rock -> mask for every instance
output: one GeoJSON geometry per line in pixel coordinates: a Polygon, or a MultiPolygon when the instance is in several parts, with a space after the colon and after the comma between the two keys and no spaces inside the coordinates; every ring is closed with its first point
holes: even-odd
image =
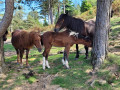
{"type": "Polygon", "coordinates": [[[103,85],[104,84],[106,84],[106,80],[101,80],[103,79],[99,80],[99,83],[103,85]]]}

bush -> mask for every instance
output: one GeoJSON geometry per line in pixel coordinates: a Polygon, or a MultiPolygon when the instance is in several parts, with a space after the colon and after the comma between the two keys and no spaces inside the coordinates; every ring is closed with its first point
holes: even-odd
{"type": "Polygon", "coordinates": [[[81,8],[81,12],[84,12],[90,10],[90,8],[93,6],[88,2],[86,1],[88,0],[83,0],[82,3],[81,8]]]}
{"type": "Polygon", "coordinates": [[[80,18],[84,20],[88,20],[94,18],[96,15],[96,7],[94,7],[89,10],[85,12],[80,15],[75,16],[75,17],[80,18]]]}
{"type": "Polygon", "coordinates": [[[119,16],[120,16],[120,0],[114,0],[114,2],[112,4],[112,8],[114,12],[113,14],[119,16]]]}

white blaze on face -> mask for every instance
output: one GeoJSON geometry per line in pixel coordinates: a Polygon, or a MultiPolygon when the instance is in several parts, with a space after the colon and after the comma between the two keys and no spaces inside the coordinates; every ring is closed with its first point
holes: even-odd
{"type": "Polygon", "coordinates": [[[45,57],[43,57],[43,68],[45,71],[45,57]]]}
{"type": "Polygon", "coordinates": [[[47,59],[46,61],[46,65],[49,69],[50,67],[47,59]]]}

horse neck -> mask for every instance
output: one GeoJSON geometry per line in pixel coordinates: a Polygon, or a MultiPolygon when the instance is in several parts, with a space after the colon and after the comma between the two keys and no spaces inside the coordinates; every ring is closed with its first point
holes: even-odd
{"type": "Polygon", "coordinates": [[[78,19],[70,16],[68,18],[70,19],[66,21],[70,21],[69,22],[67,26],[67,28],[71,30],[71,31],[78,32],[79,32],[79,34],[86,32],[85,31],[85,24],[83,20],[82,19],[78,19]]]}
{"type": "Polygon", "coordinates": [[[74,19],[70,16],[68,16],[66,20],[67,24],[66,27],[71,30],[73,30],[73,26],[72,28],[73,24],[72,26],[72,19],[74,19]]]}
{"type": "Polygon", "coordinates": [[[82,44],[86,46],[91,47],[92,41],[88,40],[90,41],[88,41],[81,39],[76,39],[75,42],[75,44],[82,44]]]}

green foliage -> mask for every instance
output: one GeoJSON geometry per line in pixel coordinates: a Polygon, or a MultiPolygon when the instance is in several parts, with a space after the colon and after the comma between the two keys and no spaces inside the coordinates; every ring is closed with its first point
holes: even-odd
{"type": "Polygon", "coordinates": [[[93,6],[88,2],[86,1],[88,0],[83,0],[82,3],[81,8],[81,12],[84,12],[90,10],[90,8],[93,6]]]}
{"type": "Polygon", "coordinates": [[[111,23],[112,27],[111,26],[112,32],[110,32],[110,39],[113,39],[111,38],[116,37],[117,39],[117,37],[120,32],[120,22],[119,24],[120,20],[120,17],[115,17],[111,19],[111,23]]]}
{"type": "Polygon", "coordinates": [[[18,27],[22,27],[23,20],[23,16],[24,12],[21,10],[17,10],[19,11],[16,11],[13,17],[12,24],[11,24],[13,28],[13,30],[17,29],[21,29],[18,27]]]}
{"type": "Polygon", "coordinates": [[[48,24],[46,20],[44,20],[43,26],[48,26],[48,24]]]}
{"type": "Polygon", "coordinates": [[[76,8],[75,6],[72,14],[73,16],[80,15],[80,5],[77,5],[76,8]]]}
{"type": "Polygon", "coordinates": [[[36,11],[32,11],[28,13],[28,16],[31,16],[33,19],[38,20],[39,18],[38,12],[36,11]]]}
{"type": "Polygon", "coordinates": [[[33,27],[37,26],[42,27],[42,25],[39,21],[39,16],[37,12],[38,11],[33,11],[29,12],[28,16],[26,17],[28,18],[24,20],[23,18],[24,12],[21,10],[17,10],[19,11],[16,11],[14,16],[12,22],[11,26],[13,30],[18,29],[26,29],[26,30],[33,27]]]}
{"type": "Polygon", "coordinates": [[[97,5],[97,0],[87,0],[92,6],[93,7],[97,5]]]}
{"type": "Polygon", "coordinates": [[[87,20],[95,18],[96,14],[96,7],[92,7],[91,9],[83,13],[80,14],[82,15],[77,15],[74,17],[80,18],[84,20],[87,20]]]}
{"type": "Polygon", "coordinates": [[[114,0],[112,4],[112,8],[114,12],[113,14],[119,16],[120,16],[120,0],[114,0]]]}

